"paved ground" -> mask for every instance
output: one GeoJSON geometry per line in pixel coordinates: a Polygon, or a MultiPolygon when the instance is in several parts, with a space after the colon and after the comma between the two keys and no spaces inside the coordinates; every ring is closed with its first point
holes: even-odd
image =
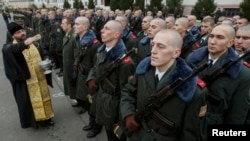
{"type": "MultiPolygon", "coordinates": [[[[86,136],[87,132],[82,131],[82,127],[88,124],[88,114],[86,113],[79,115],[78,112],[81,109],[71,107],[71,102],[72,102],[69,98],[65,96],[63,92],[62,77],[57,77],[53,75],[53,78],[54,88],[50,88],[51,95],[52,99],[55,116],[53,119],[56,123],[54,127],[47,128],[31,129],[33,128],[26,129],[22,129],[20,126],[19,119],[17,111],[17,107],[14,99],[11,86],[9,82],[6,78],[4,73],[4,69],[2,59],[2,53],[0,53],[0,99],[0,135],[1,141],[106,141],[106,135],[104,130],[95,138],[88,139],[86,136]]],[[[1,15],[0,20],[0,46],[1,50],[6,38],[6,27],[1,15]]],[[[53,71],[54,74],[57,71],[53,71]]]]}

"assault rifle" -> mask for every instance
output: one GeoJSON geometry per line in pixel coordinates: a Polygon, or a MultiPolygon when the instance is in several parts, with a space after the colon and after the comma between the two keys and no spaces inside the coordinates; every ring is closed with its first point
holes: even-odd
{"type": "MultiPolygon", "coordinates": [[[[150,97],[149,103],[145,105],[143,109],[140,110],[135,113],[135,120],[142,125],[147,132],[148,132],[152,131],[146,126],[145,122],[152,118],[154,119],[162,125],[165,125],[169,127],[175,127],[175,124],[171,121],[164,117],[157,111],[164,103],[167,98],[173,95],[178,88],[184,84],[189,80],[195,76],[200,72],[209,66],[209,63],[206,63],[201,66],[201,67],[193,69],[193,71],[190,75],[185,78],[179,78],[171,84],[163,87],[160,90],[156,91],[156,93],[150,97]]],[[[123,139],[125,138],[125,136],[129,137],[133,134],[127,128],[122,126],[116,125],[113,130],[115,134],[118,138],[123,139]]]]}
{"type": "MultiPolygon", "coordinates": [[[[231,60],[225,63],[218,68],[213,71],[210,73],[199,79],[204,82],[205,82],[203,87],[210,85],[218,78],[219,78],[219,76],[223,74],[234,65],[243,59],[247,57],[250,53],[250,51],[246,51],[244,55],[240,57],[235,60],[231,60]]],[[[220,103],[220,98],[216,95],[208,94],[208,101],[209,101],[215,105],[219,105],[220,103]]]]}
{"type": "Polygon", "coordinates": [[[207,84],[208,85],[210,84],[215,80],[222,74],[224,73],[229,69],[231,69],[229,68],[245,58],[249,55],[250,55],[250,51],[248,51],[244,53],[245,54],[235,60],[231,60],[225,63],[221,66],[215,70],[201,78],[201,80],[205,81],[207,84]]]}
{"type": "Polygon", "coordinates": [[[186,55],[189,50],[192,46],[194,44],[200,40],[200,39],[206,35],[207,35],[207,32],[204,33],[200,35],[194,40],[190,42],[184,46],[182,47],[181,56],[182,57],[186,57],[182,55],[186,55]]]}
{"type": "Polygon", "coordinates": [[[118,58],[109,64],[100,76],[100,77],[97,78],[97,80],[98,82],[104,84],[102,83],[106,83],[112,90],[115,90],[115,86],[111,83],[109,79],[107,78],[113,70],[119,66],[120,62],[121,62],[126,58],[132,54],[132,53],[136,50],[132,48],[131,50],[126,53],[126,54],[121,57],[118,58]]]}
{"type": "Polygon", "coordinates": [[[88,45],[86,44],[84,44],[80,46],[79,57],[79,63],[78,61],[79,65],[79,69],[82,74],[84,74],[84,70],[86,74],[87,74],[86,70],[87,71],[81,63],[86,53],[86,51],[88,47],[88,45]]]}

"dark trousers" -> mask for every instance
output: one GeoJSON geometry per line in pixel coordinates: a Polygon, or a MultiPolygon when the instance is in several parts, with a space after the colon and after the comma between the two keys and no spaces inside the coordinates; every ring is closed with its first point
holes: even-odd
{"type": "Polygon", "coordinates": [[[103,126],[96,123],[95,118],[95,117],[90,111],[91,107],[91,103],[88,102],[90,101],[86,101],[85,103],[85,107],[88,112],[89,116],[89,126],[90,126],[93,128],[91,129],[97,132],[100,132],[101,131],[103,126]]]}
{"type": "Polygon", "coordinates": [[[63,72],[63,57],[61,55],[57,55],[56,57],[58,64],[59,69],[60,67],[60,72],[63,72]]]}
{"type": "Polygon", "coordinates": [[[51,59],[54,64],[55,67],[59,67],[60,66],[58,61],[57,56],[55,52],[49,52],[50,59],[51,59]]]}

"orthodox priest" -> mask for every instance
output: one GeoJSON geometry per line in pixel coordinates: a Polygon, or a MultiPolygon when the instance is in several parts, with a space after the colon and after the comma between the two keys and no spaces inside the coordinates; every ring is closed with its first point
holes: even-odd
{"type": "Polygon", "coordinates": [[[37,64],[42,60],[38,50],[33,43],[37,40],[37,36],[26,38],[26,33],[22,26],[12,21],[7,27],[9,32],[13,38],[13,42],[4,44],[2,49],[5,72],[6,76],[9,80],[12,86],[14,97],[16,101],[18,109],[20,119],[21,127],[26,128],[32,127],[36,128],[40,125],[47,126],[54,125],[54,123],[51,119],[54,115],[51,101],[50,94],[44,70],[37,64]]]}

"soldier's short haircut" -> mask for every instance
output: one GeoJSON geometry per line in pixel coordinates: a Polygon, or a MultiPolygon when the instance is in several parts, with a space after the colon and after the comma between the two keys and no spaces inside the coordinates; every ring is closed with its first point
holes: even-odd
{"type": "Polygon", "coordinates": [[[221,16],[218,18],[218,22],[221,22],[227,18],[225,16],[221,16]]]}
{"type": "Polygon", "coordinates": [[[123,29],[123,28],[120,22],[115,20],[110,20],[112,21],[108,21],[112,23],[112,28],[117,32],[121,33],[122,35],[123,29]]]}
{"type": "Polygon", "coordinates": [[[155,18],[150,22],[155,21],[157,21],[159,25],[162,29],[165,29],[167,26],[166,22],[162,19],[160,18],[155,18]]]}
{"type": "Polygon", "coordinates": [[[224,28],[226,32],[227,30],[229,37],[229,39],[234,39],[235,37],[235,30],[232,26],[225,24],[221,24],[217,26],[212,30],[216,30],[216,28],[221,27],[219,28],[224,28]]]}
{"type": "Polygon", "coordinates": [[[70,17],[64,17],[62,20],[66,19],[66,23],[71,25],[72,28],[74,24],[74,23],[73,19],[70,17]]]}
{"type": "Polygon", "coordinates": [[[117,16],[116,19],[118,18],[118,19],[122,21],[120,22],[124,22],[128,23],[128,18],[126,16],[122,15],[121,16],[117,16]]]}
{"type": "Polygon", "coordinates": [[[153,16],[146,16],[142,19],[144,19],[149,22],[153,20],[153,16]]]}
{"type": "Polygon", "coordinates": [[[83,16],[76,18],[79,19],[80,24],[84,24],[90,26],[90,22],[89,19],[83,16]]]}
{"type": "Polygon", "coordinates": [[[54,15],[56,15],[56,12],[53,10],[48,11],[54,15]]]}
{"type": "Polygon", "coordinates": [[[240,20],[244,22],[243,24],[247,25],[249,22],[247,18],[240,18],[238,19],[237,20],[237,21],[240,20]]]}
{"type": "Polygon", "coordinates": [[[164,34],[166,37],[166,41],[168,41],[168,44],[175,48],[177,48],[181,49],[182,47],[183,42],[183,38],[181,36],[176,30],[170,29],[165,29],[160,31],[156,34],[164,34]]]}
{"type": "Polygon", "coordinates": [[[175,21],[179,21],[181,24],[183,26],[187,28],[188,28],[189,22],[188,24],[188,19],[183,17],[180,18],[175,21]]]}
{"type": "Polygon", "coordinates": [[[203,19],[202,23],[210,23],[211,26],[214,26],[215,22],[215,19],[211,17],[212,18],[207,18],[203,19]]]}
{"type": "Polygon", "coordinates": [[[167,18],[170,22],[174,24],[175,22],[175,18],[173,16],[169,16],[164,19],[166,20],[167,18]]]}
{"type": "Polygon", "coordinates": [[[194,15],[188,15],[188,19],[189,18],[193,20],[197,20],[197,17],[194,15]]]}
{"type": "Polygon", "coordinates": [[[248,23],[248,25],[240,27],[239,28],[237,31],[238,32],[239,31],[243,31],[250,32],[250,25],[248,23]]]}
{"type": "Polygon", "coordinates": [[[232,26],[233,26],[233,22],[231,20],[227,19],[225,20],[224,21],[223,19],[222,24],[226,24],[232,26]]]}

